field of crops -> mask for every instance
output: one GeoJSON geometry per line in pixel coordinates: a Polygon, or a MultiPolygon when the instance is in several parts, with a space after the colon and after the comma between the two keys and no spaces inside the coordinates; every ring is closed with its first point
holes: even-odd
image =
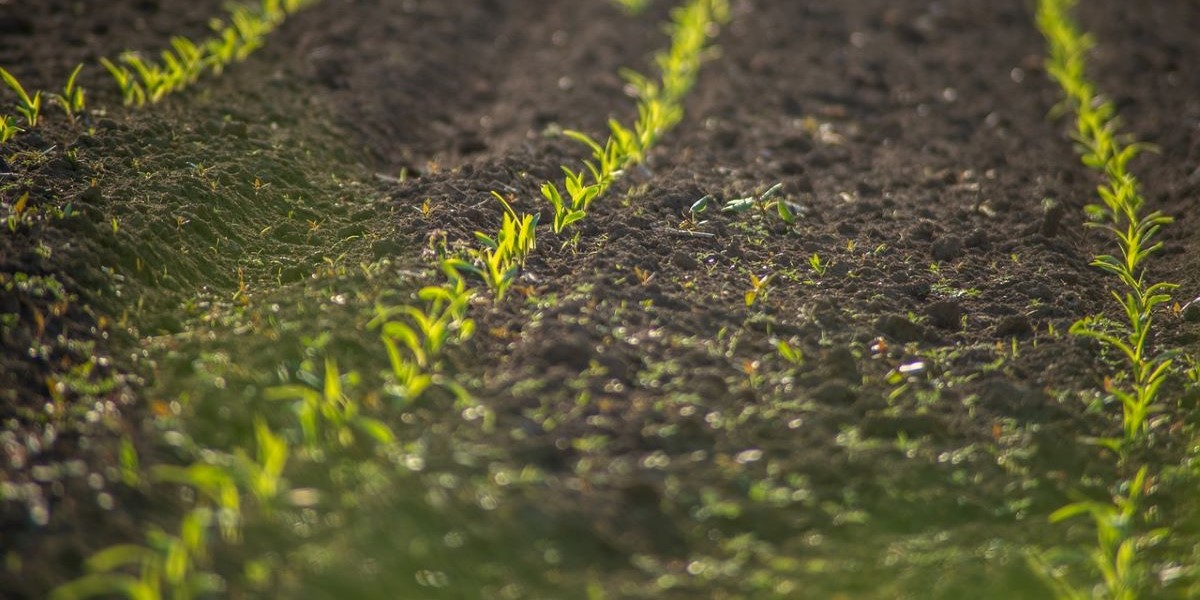
{"type": "Polygon", "coordinates": [[[1024,2],[837,0],[248,0],[236,5],[216,0],[0,1],[0,598],[995,598],[1200,598],[1200,86],[1200,3],[1043,0],[1024,2]]]}

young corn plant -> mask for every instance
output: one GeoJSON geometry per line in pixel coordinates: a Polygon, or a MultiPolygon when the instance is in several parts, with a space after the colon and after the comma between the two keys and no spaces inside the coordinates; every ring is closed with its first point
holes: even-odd
{"type": "Polygon", "coordinates": [[[86,107],[85,96],[85,90],[77,84],[77,78],[82,69],[84,64],[78,64],[69,76],[61,94],[51,94],[51,100],[59,106],[67,117],[71,126],[75,125],[84,112],[86,107]]]}
{"type": "Polygon", "coordinates": [[[751,307],[760,301],[765,301],[770,289],[770,285],[775,276],[775,272],[761,278],[751,272],[749,275],[749,288],[744,295],[744,299],[746,307],[751,307]]]}
{"type": "Polygon", "coordinates": [[[147,97],[145,92],[134,73],[124,65],[119,65],[102,56],[99,61],[113,77],[121,92],[124,105],[141,107],[145,104],[147,97]]]}
{"type": "Polygon", "coordinates": [[[17,126],[16,119],[10,115],[0,115],[0,144],[6,143],[14,137],[15,135],[24,130],[17,126]]]}
{"type": "Polygon", "coordinates": [[[305,443],[311,450],[319,450],[333,444],[348,446],[355,443],[355,430],[374,438],[381,443],[390,443],[392,436],[389,428],[380,421],[361,415],[358,404],[345,392],[343,382],[347,380],[354,382],[358,376],[352,373],[343,378],[334,359],[326,357],[323,384],[321,390],[302,385],[285,385],[268,390],[267,399],[275,400],[292,401],[298,418],[305,443]]]}
{"type": "Polygon", "coordinates": [[[172,535],[154,527],[146,533],[146,545],[126,544],[108,547],[89,557],[86,563],[89,574],[55,588],[48,597],[52,600],[77,600],[96,597],[122,597],[132,600],[153,600],[169,597],[185,600],[220,593],[223,589],[222,580],[204,570],[208,561],[209,530],[214,517],[212,511],[204,506],[189,511],[181,521],[179,535],[172,535]]]}
{"type": "MultiPolygon", "coordinates": [[[[1097,531],[1096,545],[1088,557],[1094,569],[1100,573],[1103,585],[1103,598],[1114,600],[1135,600],[1144,595],[1152,576],[1149,570],[1139,559],[1138,552],[1154,545],[1169,535],[1169,530],[1160,528],[1140,535],[1137,531],[1137,523],[1143,516],[1145,509],[1142,500],[1147,486],[1148,468],[1143,466],[1130,481],[1126,481],[1110,503],[1086,500],[1067,505],[1054,512],[1049,519],[1056,523],[1079,517],[1089,517],[1097,531]]],[[[1084,592],[1048,564],[1044,558],[1035,556],[1032,560],[1034,568],[1060,599],[1089,600],[1097,597],[1094,591],[1084,592]]]]}
{"type": "Polygon", "coordinates": [[[684,220],[680,222],[679,229],[686,231],[693,231],[697,230],[708,222],[707,220],[701,220],[700,216],[704,213],[715,199],[712,195],[705,195],[691,205],[683,213],[684,220]]]}
{"type": "Polygon", "coordinates": [[[541,189],[542,196],[551,204],[554,211],[552,227],[555,234],[559,234],[573,223],[587,216],[585,208],[595,194],[589,190],[599,190],[598,186],[583,186],[576,173],[564,168],[567,173],[567,187],[570,198],[566,200],[553,182],[545,182],[541,189]],[[590,193],[583,193],[586,188],[590,193]]]}
{"type": "Polygon", "coordinates": [[[41,91],[36,91],[31,97],[14,75],[0,67],[0,78],[18,97],[17,112],[24,117],[27,125],[31,128],[36,127],[39,121],[41,106],[41,91]]]}
{"type": "Polygon", "coordinates": [[[502,225],[493,237],[481,232],[474,232],[480,247],[470,253],[473,260],[449,259],[447,263],[453,270],[471,272],[481,277],[499,302],[503,299],[529,254],[534,250],[536,243],[536,228],[540,215],[534,214],[518,215],[511,205],[502,195],[493,191],[492,195],[500,202],[505,210],[502,217],[502,225]]]}
{"type": "Polygon", "coordinates": [[[215,525],[225,541],[236,542],[241,536],[242,495],[253,497],[261,510],[269,514],[288,487],[282,475],[289,456],[289,448],[284,438],[272,432],[263,419],[257,418],[254,423],[256,450],[253,456],[239,448],[233,455],[223,455],[215,462],[200,462],[187,467],[157,466],[151,470],[151,476],[156,482],[178,484],[196,491],[198,505],[187,512],[181,520],[178,534],[170,534],[156,527],[147,530],[145,544],[121,544],[104,549],[90,557],[87,562],[88,574],[54,589],[49,597],[54,600],[71,600],[95,597],[122,596],[131,600],[150,600],[167,597],[185,599],[208,597],[223,591],[223,580],[206,570],[210,567],[210,531],[215,525]]]}
{"type": "Polygon", "coordinates": [[[781,221],[790,227],[795,224],[802,209],[799,205],[777,197],[783,190],[783,183],[777,183],[761,194],[730,200],[722,207],[722,212],[735,213],[744,213],[754,210],[763,215],[776,214],[781,221]]]}
{"type": "Polygon", "coordinates": [[[448,345],[463,343],[473,336],[476,324],[467,315],[468,308],[475,295],[461,273],[458,259],[442,260],[442,270],[446,277],[445,283],[423,288],[416,294],[422,304],[391,307],[377,305],[375,318],[368,324],[372,328],[378,328],[391,365],[390,381],[383,390],[397,405],[404,406],[416,401],[428,388],[438,385],[449,390],[465,404],[469,404],[469,396],[464,389],[439,373],[441,356],[448,345]]]}
{"type": "Polygon", "coordinates": [[[1124,377],[1111,379],[1106,390],[1122,405],[1124,439],[1108,441],[1110,445],[1121,447],[1138,441],[1148,433],[1150,415],[1156,410],[1159,391],[1168,378],[1173,360],[1173,353],[1155,353],[1151,347],[1155,309],[1170,302],[1170,294],[1177,286],[1171,282],[1147,283],[1144,261],[1163,247],[1153,240],[1163,226],[1173,220],[1159,211],[1146,212],[1138,181],[1128,170],[1128,163],[1147,147],[1130,141],[1118,131],[1119,124],[1114,105],[1100,96],[1086,76],[1086,55],[1094,45],[1092,38],[1080,31],[1068,13],[1078,0],[1040,0],[1036,19],[1050,49],[1047,70],[1065,92],[1064,108],[1075,113],[1076,129],[1073,135],[1084,165],[1103,174],[1105,181],[1097,190],[1102,203],[1089,205],[1086,210],[1093,221],[1088,225],[1113,233],[1119,253],[1097,256],[1091,264],[1117,277],[1124,288],[1123,292],[1112,292],[1126,318],[1126,330],[1118,333],[1099,325],[1097,318],[1084,318],[1071,327],[1072,334],[1093,339],[1119,352],[1130,368],[1124,377]]]}
{"type": "Polygon", "coordinates": [[[813,253],[808,260],[810,268],[819,277],[823,277],[826,273],[829,267],[829,263],[823,260],[818,253],[813,253]]]}

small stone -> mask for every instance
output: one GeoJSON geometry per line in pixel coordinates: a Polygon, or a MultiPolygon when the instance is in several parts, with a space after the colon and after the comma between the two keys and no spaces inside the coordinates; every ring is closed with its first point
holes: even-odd
{"type": "Polygon", "coordinates": [[[81,193],[80,198],[81,201],[87,203],[97,203],[103,201],[103,195],[98,186],[91,186],[81,193]]]}
{"type": "Polygon", "coordinates": [[[960,257],[963,253],[963,240],[957,236],[951,235],[941,237],[933,242],[931,252],[933,258],[938,261],[949,261],[960,257]]]}
{"type": "Polygon", "coordinates": [[[910,438],[918,438],[930,436],[937,438],[945,435],[947,426],[935,415],[925,415],[871,415],[863,419],[861,423],[861,429],[864,436],[879,439],[893,439],[902,434],[910,438]]]}
{"type": "Polygon", "coordinates": [[[380,258],[399,256],[403,254],[405,248],[402,244],[395,240],[389,239],[381,239],[376,241],[372,245],[372,252],[375,257],[380,258]]]}
{"type": "Polygon", "coordinates": [[[980,395],[980,404],[988,409],[1003,414],[1016,415],[1043,410],[1048,406],[1047,399],[1044,393],[1020,383],[1016,383],[1001,379],[993,379],[983,383],[980,395]]]}
{"type": "Polygon", "coordinates": [[[232,121],[226,123],[224,126],[225,133],[238,138],[245,138],[248,134],[248,128],[247,124],[243,122],[232,121]]]}
{"type": "Polygon", "coordinates": [[[917,324],[912,322],[902,315],[884,315],[875,321],[875,329],[884,335],[899,343],[906,343],[919,341],[925,338],[925,331],[917,324]]]}
{"type": "Polygon", "coordinates": [[[981,228],[977,228],[970,233],[964,241],[964,244],[969,248],[975,248],[986,249],[990,246],[988,236],[985,230],[981,228]]]}
{"type": "Polygon", "coordinates": [[[949,301],[939,301],[928,305],[924,311],[934,325],[944,329],[955,329],[960,326],[964,313],[963,309],[957,302],[949,301]]]}
{"type": "Polygon", "coordinates": [[[841,379],[847,381],[858,381],[862,378],[858,368],[858,360],[849,348],[844,346],[834,348],[823,355],[821,359],[822,367],[822,373],[830,379],[841,379]]]}
{"type": "Polygon", "coordinates": [[[997,323],[995,333],[997,336],[1006,337],[1023,337],[1033,334],[1033,329],[1032,324],[1028,318],[1022,315],[1012,315],[1003,318],[997,323]]]}
{"type": "Polygon", "coordinates": [[[1056,236],[1060,229],[1061,220],[1066,216],[1066,209],[1062,203],[1054,200],[1046,199],[1043,204],[1043,219],[1041,225],[1040,232],[1048,238],[1052,238],[1056,236]]]}
{"type": "Polygon", "coordinates": [[[855,400],[856,394],[846,381],[838,379],[832,379],[824,382],[817,387],[812,393],[813,399],[826,404],[850,404],[855,400]]]}
{"type": "Polygon", "coordinates": [[[1196,322],[1200,322],[1200,301],[1194,300],[1184,308],[1183,314],[1185,321],[1194,323],[1196,322]]]}
{"type": "Polygon", "coordinates": [[[699,262],[689,253],[681,250],[675,252],[671,258],[671,263],[676,267],[680,269],[689,271],[699,268],[699,262]]]}

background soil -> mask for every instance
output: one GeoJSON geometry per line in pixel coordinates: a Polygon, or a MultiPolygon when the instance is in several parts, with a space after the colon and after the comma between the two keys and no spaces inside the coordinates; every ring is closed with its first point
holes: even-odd
{"type": "MultiPolygon", "coordinates": [[[[307,596],[577,597],[594,588],[615,597],[1043,597],[1046,592],[1024,566],[1025,548],[1089,542],[1086,527],[1047,528],[1044,517],[1077,492],[1102,497],[1115,476],[1109,460],[1075,438],[1120,431],[1096,403],[1108,363],[1065,331],[1081,315],[1112,312],[1107,280],[1087,263],[1109,241],[1081,226],[1097,180],[1078,164],[1061,125],[1047,117],[1059,94],[1041,71],[1042,43],[1026,7],[976,2],[815,1],[734,3],[734,14],[687,105],[687,119],[584,222],[577,245],[545,234],[513,300],[477,307],[481,335],[449,356],[452,371],[496,417],[488,425],[442,396],[385,413],[404,441],[403,454],[383,460],[352,454],[291,472],[293,484],[331,492],[316,516],[299,511],[250,524],[245,545],[226,549],[217,567],[234,591],[252,592],[238,561],[268,556],[282,593],[307,596]],[[727,201],[778,183],[805,214],[793,229],[766,215],[704,214],[699,236],[682,231],[685,209],[706,193],[727,201]],[[767,297],[751,308],[743,300],[750,275],[776,274],[767,297]],[[804,365],[787,364],[773,350],[777,339],[803,350],[804,365]],[[820,275],[808,263],[815,252],[829,268],[820,275]]],[[[93,99],[92,136],[52,124],[5,150],[15,176],[2,183],[5,208],[27,190],[38,206],[71,205],[76,218],[44,221],[0,237],[1,312],[19,315],[4,331],[0,368],[6,456],[0,586],[11,597],[33,597],[81,571],[82,558],[110,543],[136,540],[147,522],[169,523],[186,502],[174,490],[125,486],[113,467],[119,438],[131,437],[146,464],[189,461],[190,450],[164,443],[163,431],[183,430],[203,448],[236,445],[265,386],[293,380],[317,351],[373,379],[384,359],[366,322],[377,297],[404,297],[426,279],[431,233],[458,244],[499,221],[491,189],[513,196],[517,210],[543,210],[536,189],[581,151],[553,133],[564,127],[599,133],[608,117],[631,118],[618,68],[648,69],[668,3],[633,19],[607,3],[328,1],[290,19],[251,60],[158,106],[127,113],[97,67],[84,72],[93,99]],[[52,399],[45,381],[88,363],[61,397],[52,399]],[[18,272],[53,277],[63,289],[12,286],[18,272]]],[[[1095,74],[1138,137],[1162,148],[1136,164],[1154,204],[1177,216],[1155,275],[1182,283],[1180,301],[1196,295],[1195,165],[1200,148],[1200,76],[1184,67],[1197,52],[1200,5],[1163,2],[1148,10],[1108,1],[1089,4],[1085,25],[1098,35],[1095,74]]],[[[76,63],[129,48],[158,49],[170,34],[201,35],[218,3],[162,2],[0,4],[0,62],[29,85],[54,89],[76,63]]],[[[1183,313],[1163,315],[1165,347],[1195,347],[1196,327],[1183,313]]],[[[1182,412],[1195,399],[1175,381],[1168,412],[1182,412]]],[[[1184,452],[1167,438],[1150,459],[1177,463],[1184,452]]],[[[1165,484],[1157,502],[1169,509],[1187,493],[1165,484]]],[[[1190,575],[1162,592],[1186,596],[1190,575]]],[[[1168,545],[1162,563],[1184,554],[1168,545]]]]}

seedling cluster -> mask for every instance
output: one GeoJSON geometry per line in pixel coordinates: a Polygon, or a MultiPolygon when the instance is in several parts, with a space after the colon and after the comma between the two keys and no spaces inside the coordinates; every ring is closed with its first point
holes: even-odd
{"type": "MultiPolygon", "coordinates": [[[[206,71],[218,75],[231,63],[243,60],[264,44],[265,38],[289,16],[320,0],[262,0],[256,5],[238,5],[231,9],[228,23],[218,19],[213,20],[214,37],[199,43],[182,36],[170,38],[170,48],[160,52],[160,60],[147,58],[135,51],[123,52],[115,61],[102,56],[100,63],[111,75],[119,88],[126,106],[142,106],[147,102],[154,103],[197,82],[206,71]]],[[[13,74],[0,67],[0,80],[17,95],[16,113],[24,119],[24,126],[19,126],[16,117],[0,113],[0,144],[6,143],[19,133],[37,126],[41,118],[43,91],[35,90],[31,95],[13,74]]],[[[61,108],[71,126],[75,126],[86,110],[86,91],[76,82],[84,65],[79,63],[70,74],[60,93],[46,93],[50,101],[61,108]]]]}
{"type": "Polygon", "coordinates": [[[603,196],[624,170],[643,161],[658,139],[680,121],[683,115],[682,100],[695,83],[713,25],[726,22],[729,15],[728,0],[694,0],[673,10],[670,28],[672,46],[654,56],[660,72],[660,81],[654,81],[632,70],[621,71],[637,101],[638,117],[630,128],[615,120],[609,120],[609,137],[602,142],[576,130],[566,130],[564,134],[587,147],[592,157],[584,162],[584,171],[565,166],[561,167],[566,177],[562,184],[567,193],[564,197],[556,183],[546,182],[540,191],[554,211],[553,228],[557,235],[586,216],[588,209],[596,198],[603,196]]]}
{"type": "Polygon", "coordinates": [[[0,77],[9,89],[16,93],[18,97],[17,112],[23,116],[28,127],[32,128],[37,126],[40,117],[42,92],[37,90],[31,97],[14,75],[0,67],[0,77]]]}
{"type": "Polygon", "coordinates": [[[121,91],[125,105],[141,106],[148,102],[154,103],[197,82],[206,71],[220,75],[228,65],[243,60],[264,44],[265,37],[277,27],[290,15],[314,3],[317,0],[263,0],[256,6],[235,6],[231,11],[228,23],[220,20],[214,20],[215,35],[199,44],[179,35],[170,39],[171,48],[161,51],[159,61],[144,57],[136,52],[123,52],[116,61],[104,57],[99,60],[113,77],[121,91]]]}

